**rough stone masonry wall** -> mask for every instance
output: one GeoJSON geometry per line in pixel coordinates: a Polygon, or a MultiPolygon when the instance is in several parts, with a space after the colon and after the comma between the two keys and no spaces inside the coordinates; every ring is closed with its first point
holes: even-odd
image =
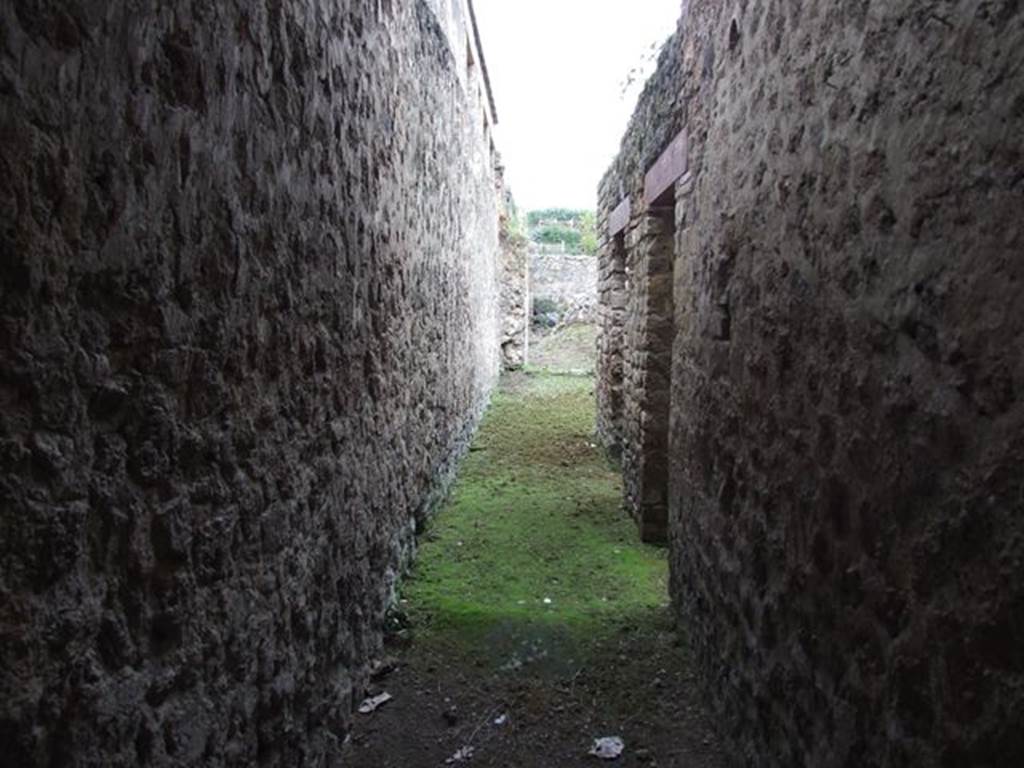
{"type": "Polygon", "coordinates": [[[671,268],[671,254],[663,235],[670,234],[660,216],[652,216],[644,203],[644,176],[682,127],[680,49],[675,35],[663,46],[658,68],[642,92],[619,155],[599,185],[598,230],[602,235],[598,257],[598,281],[600,334],[598,341],[598,432],[605,446],[621,457],[626,507],[639,524],[644,540],[663,541],[667,535],[666,430],[670,350],[659,332],[670,320],[657,313],[673,289],[670,280],[664,278],[671,268]],[[629,222],[617,238],[609,235],[609,216],[625,198],[631,201],[629,222]]]}
{"type": "Polygon", "coordinates": [[[529,309],[529,264],[528,245],[525,236],[514,230],[514,203],[510,194],[505,192],[500,223],[501,267],[500,287],[501,297],[501,347],[502,365],[505,370],[517,370],[522,368],[528,359],[530,314],[529,309]]]}
{"type": "MultiPolygon", "coordinates": [[[[609,238],[600,245],[598,255],[598,299],[597,318],[598,326],[595,392],[597,404],[596,425],[598,437],[611,456],[620,458],[623,445],[623,427],[622,404],[625,393],[623,376],[624,332],[628,296],[626,287],[624,235],[617,238],[609,238]]],[[[599,231],[607,231],[607,223],[599,224],[599,231]]]]}
{"type": "Polygon", "coordinates": [[[1024,763],[1024,354],[1024,6],[1015,0],[967,3],[902,0],[784,2],[693,0],[683,20],[683,96],[690,135],[693,186],[679,188],[672,438],[672,589],[687,633],[694,639],[709,691],[745,749],[743,764],[773,766],[1004,766],[1024,763]]]}
{"type": "Polygon", "coordinates": [[[546,299],[555,303],[561,312],[579,322],[592,322],[597,314],[597,261],[593,256],[569,254],[548,254],[532,252],[529,257],[529,288],[531,300],[546,299]]]}
{"type": "Polygon", "coordinates": [[[447,42],[425,4],[346,0],[257,3],[152,2],[117,4],[64,0],[2,4],[0,16],[0,752],[8,765],[336,765],[353,705],[380,644],[384,607],[414,535],[484,404],[497,371],[497,213],[493,173],[478,104],[467,105],[447,42]]]}

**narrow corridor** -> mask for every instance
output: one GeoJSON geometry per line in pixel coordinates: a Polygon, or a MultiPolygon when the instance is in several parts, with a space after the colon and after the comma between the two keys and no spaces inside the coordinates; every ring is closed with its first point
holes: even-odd
{"type": "Polygon", "coordinates": [[[31,768],[411,768],[439,766],[596,766],[594,739],[622,738],[617,765],[753,768],[1000,768],[1024,765],[1024,21],[1022,0],[953,3],[930,0],[646,0],[642,4],[474,0],[103,3],[90,0],[18,0],[0,6],[0,763],[31,768]],[[552,371],[553,346],[574,351],[579,362],[552,371]]]}
{"type": "Polygon", "coordinates": [[[392,655],[370,694],[390,693],[392,701],[358,719],[348,754],[352,765],[364,767],[435,766],[471,750],[474,766],[559,766],[592,765],[596,760],[588,754],[595,738],[621,736],[626,746],[619,765],[719,766],[711,729],[701,716],[685,650],[678,645],[667,603],[665,550],[638,543],[633,523],[621,508],[621,482],[594,440],[593,378],[583,376],[511,374],[505,378],[462,469],[453,496],[425,537],[416,568],[404,587],[401,616],[393,618],[392,655]]]}

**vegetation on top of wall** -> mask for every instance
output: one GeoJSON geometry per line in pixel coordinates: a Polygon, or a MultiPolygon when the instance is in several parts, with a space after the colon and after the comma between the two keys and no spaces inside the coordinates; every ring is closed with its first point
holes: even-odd
{"type": "Polygon", "coordinates": [[[527,230],[525,225],[525,221],[520,211],[515,207],[514,203],[506,207],[507,214],[501,218],[502,236],[506,238],[510,245],[515,248],[523,247],[527,244],[528,240],[527,230]]]}
{"type": "Polygon", "coordinates": [[[550,244],[563,244],[570,250],[575,251],[580,247],[581,241],[581,233],[571,227],[558,225],[545,225],[536,229],[531,232],[531,239],[536,242],[550,244]]]}
{"type": "Polygon", "coordinates": [[[565,224],[570,224],[578,219],[582,211],[564,208],[548,208],[528,212],[527,217],[527,223],[530,228],[534,228],[545,222],[557,222],[565,224]]]}
{"type": "Polygon", "coordinates": [[[527,217],[528,236],[533,242],[554,245],[563,244],[569,252],[595,255],[597,251],[596,216],[593,210],[576,210],[561,208],[550,208],[528,212],[527,217]]]}
{"type": "Polygon", "coordinates": [[[594,211],[589,210],[583,212],[581,219],[581,250],[588,255],[596,255],[598,246],[598,242],[596,224],[596,215],[594,211]]]}

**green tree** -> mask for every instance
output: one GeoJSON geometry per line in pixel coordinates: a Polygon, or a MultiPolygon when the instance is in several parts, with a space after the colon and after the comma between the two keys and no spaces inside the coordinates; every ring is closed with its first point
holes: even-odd
{"type": "Polygon", "coordinates": [[[575,210],[563,208],[549,208],[529,212],[527,218],[527,224],[531,229],[536,227],[543,222],[549,222],[570,223],[576,221],[581,212],[575,210]]]}
{"type": "Polygon", "coordinates": [[[562,208],[549,208],[529,212],[526,217],[530,238],[535,242],[553,244],[564,243],[569,250],[595,255],[598,248],[598,240],[596,228],[596,213],[592,210],[578,210],[562,208]]]}
{"type": "Polygon", "coordinates": [[[583,252],[589,255],[596,255],[598,248],[598,242],[596,226],[596,215],[594,211],[589,210],[581,212],[580,223],[580,230],[581,238],[580,247],[583,252]]]}
{"type": "Polygon", "coordinates": [[[548,244],[553,244],[564,243],[571,251],[580,248],[582,236],[580,232],[573,228],[554,224],[549,224],[534,230],[531,234],[531,238],[536,242],[548,244]]]}

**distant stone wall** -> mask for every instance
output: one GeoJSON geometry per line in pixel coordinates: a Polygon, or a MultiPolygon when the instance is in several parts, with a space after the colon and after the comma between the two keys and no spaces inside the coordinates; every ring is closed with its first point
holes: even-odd
{"type": "Polygon", "coordinates": [[[674,135],[685,129],[689,139],[688,171],[674,183],[670,408],[646,400],[647,425],[668,416],[668,502],[672,598],[739,766],[1002,766],[1024,762],[1024,565],[1024,355],[1024,230],[1019,224],[1024,202],[1023,8],[1018,2],[945,4],[914,0],[795,4],[688,1],[674,52],[668,52],[601,191],[601,231],[623,198],[632,199],[631,221],[622,238],[606,236],[602,252],[604,335],[600,386],[602,434],[638,456],[650,455],[629,422],[667,353],[661,342],[634,342],[643,317],[663,271],[643,263],[643,237],[654,243],[666,224],[644,200],[644,177],[674,135]],[[615,397],[615,354],[626,371],[615,397]]]}
{"type": "Polygon", "coordinates": [[[571,313],[575,321],[592,322],[596,316],[598,299],[597,294],[597,260],[590,255],[560,254],[551,254],[532,252],[530,258],[529,278],[531,300],[544,299],[552,301],[558,305],[560,313],[571,313]]]}
{"type": "Polygon", "coordinates": [[[46,1],[0,5],[0,585],[0,752],[4,765],[335,765],[371,659],[380,652],[384,609],[420,525],[446,482],[488,397],[498,371],[498,216],[490,149],[476,92],[468,97],[455,71],[466,51],[452,52],[433,15],[422,2],[102,3],[46,1]]]}

